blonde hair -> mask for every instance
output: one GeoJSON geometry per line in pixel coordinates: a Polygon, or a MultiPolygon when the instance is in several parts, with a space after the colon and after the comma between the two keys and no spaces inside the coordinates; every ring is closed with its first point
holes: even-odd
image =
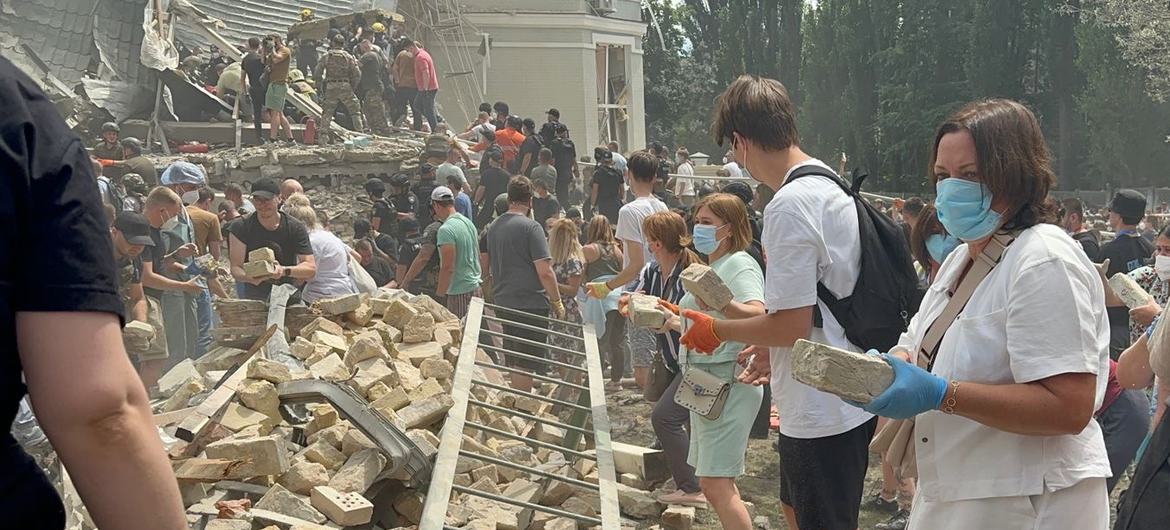
{"type": "Polygon", "coordinates": [[[552,221],[549,232],[549,244],[551,256],[555,264],[562,264],[574,259],[584,261],[579,240],[579,230],[572,220],[565,218],[552,221]]]}
{"type": "Polygon", "coordinates": [[[696,253],[689,248],[692,238],[688,232],[685,220],[677,213],[670,211],[661,211],[646,217],[643,223],[643,232],[647,241],[657,241],[664,245],[667,251],[673,254],[681,254],[680,265],[684,268],[693,263],[701,263],[702,261],[696,253]]]}
{"type": "Polygon", "coordinates": [[[182,201],[179,195],[168,187],[162,186],[157,186],[149,192],[144,205],[155,206],[167,206],[182,207],[182,201]]]}
{"type": "Polygon", "coordinates": [[[693,211],[697,214],[704,207],[708,209],[712,215],[721,219],[728,225],[730,247],[727,254],[744,251],[752,244],[752,236],[750,223],[747,214],[746,207],[738,197],[727,193],[714,193],[704,197],[696,203],[693,211]]]}
{"type": "Polygon", "coordinates": [[[613,229],[607,217],[603,215],[597,214],[590,221],[587,228],[587,241],[591,243],[615,244],[615,239],[613,229]]]}
{"type": "Polygon", "coordinates": [[[285,201],[285,205],[289,207],[294,206],[312,207],[310,199],[303,193],[298,192],[289,196],[285,201]]]}
{"type": "Polygon", "coordinates": [[[307,228],[311,230],[319,226],[316,214],[312,207],[307,205],[296,205],[288,206],[286,201],[285,213],[303,223],[307,228]]]}

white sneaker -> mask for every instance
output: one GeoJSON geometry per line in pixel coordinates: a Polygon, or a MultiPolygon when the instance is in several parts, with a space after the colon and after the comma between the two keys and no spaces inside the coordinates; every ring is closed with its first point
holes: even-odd
{"type": "Polygon", "coordinates": [[[705,496],[701,491],[689,494],[681,490],[677,490],[673,493],[658,496],[656,500],[660,503],[668,505],[678,505],[700,507],[706,507],[708,502],[705,496]]]}

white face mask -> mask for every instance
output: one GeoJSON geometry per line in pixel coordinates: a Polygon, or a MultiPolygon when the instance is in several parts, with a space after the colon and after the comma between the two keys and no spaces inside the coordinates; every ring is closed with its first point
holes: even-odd
{"type": "Polygon", "coordinates": [[[182,202],[186,205],[195,204],[199,199],[199,190],[192,190],[182,194],[181,197],[182,202]]]}
{"type": "Polygon", "coordinates": [[[177,216],[175,216],[166,221],[160,228],[163,231],[170,231],[174,229],[179,225],[179,221],[177,216]]]}
{"type": "Polygon", "coordinates": [[[1154,269],[1159,278],[1163,281],[1170,281],[1170,256],[1160,255],[1155,256],[1154,269]]]}

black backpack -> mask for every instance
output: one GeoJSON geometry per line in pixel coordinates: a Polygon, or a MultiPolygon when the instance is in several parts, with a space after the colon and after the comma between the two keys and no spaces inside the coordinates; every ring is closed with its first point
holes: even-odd
{"type": "MultiPolygon", "coordinates": [[[[852,295],[838,300],[821,282],[817,287],[818,296],[845,330],[846,336],[851,343],[865,350],[874,349],[885,352],[897,344],[897,340],[917,311],[923,295],[903,231],[892,219],[884,215],[861,197],[859,191],[865,175],[858,177],[855,172],[853,185],[849,185],[832,171],[816,165],[807,165],[798,169],[790,176],[785,185],[799,178],[816,175],[829,178],[838,184],[843,191],[853,198],[857,211],[860,243],[861,247],[859,273],[852,295]]],[[[822,327],[819,311],[815,315],[815,327],[822,327]]]]}

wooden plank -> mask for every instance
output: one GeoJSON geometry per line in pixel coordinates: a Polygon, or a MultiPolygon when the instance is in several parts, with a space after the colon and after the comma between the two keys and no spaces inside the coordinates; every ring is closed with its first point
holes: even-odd
{"type": "Polygon", "coordinates": [[[192,442],[205,432],[211,423],[211,418],[218,416],[235,395],[237,385],[247,376],[245,366],[260,352],[277,330],[277,326],[271,326],[253,345],[248,351],[243,362],[199,405],[193,413],[181,422],[175,436],[184,441],[192,442]]]}
{"type": "Polygon", "coordinates": [[[197,407],[189,407],[182,409],[165,413],[157,414],[153,415],[156,426],[161,427],[165,427],[181,421],[191,414],[194,413],[197,407]]]}

